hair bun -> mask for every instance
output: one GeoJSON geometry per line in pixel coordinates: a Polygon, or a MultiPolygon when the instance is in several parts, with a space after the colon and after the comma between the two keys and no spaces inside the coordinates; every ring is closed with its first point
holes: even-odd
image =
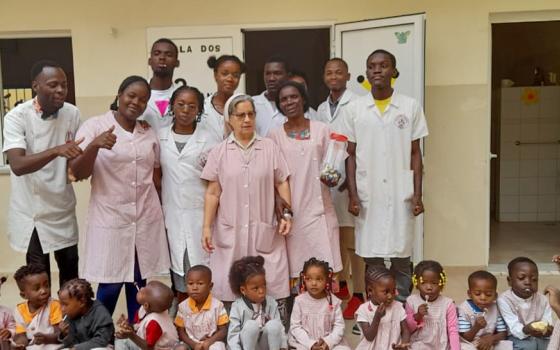
{"type": "Polygon", "coordinates": [[[209,68],[214,69],[217,67],[217,63],[218,59],[217,60],[216,56],[212,55],[207,60],[207,64],[209,68]]]}

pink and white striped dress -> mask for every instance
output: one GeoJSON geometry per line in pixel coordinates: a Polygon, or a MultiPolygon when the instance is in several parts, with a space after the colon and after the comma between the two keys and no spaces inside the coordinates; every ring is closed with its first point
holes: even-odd
{"type": "Polygon", "coordinates": [[[341,302],[336,296],[332,295],[332,305],[329,305],[328,298],[316,299],[305,292],[296,297],[290,320],[289,341],[289,346],[299,350],[305,350],[310,349],[312,345],[320,339],[322,339],[327,343],[330,350],[351,350],[344,337],[345,322],[342,315],[341,302]]]}
{"type": "Polygon", "coordinates": [[[459,350],[460,346],[458,330],[457,311],[453,300],[445,296],[441,295],[434,301],[428,303],[428,313],[423,319],[421,323],[417,323],[413,315],[417,313],[419,306],[426,303],[419,294],[412,294],[407,298],[406,305],[407,323],[411,332],[411,349],[416,350],[428,350],[439,349],[444,350],[448,349],[453,350],[459,350]]]}
{"type": "MultiPolygon", "coordinates": [[[[401,322],[406,319],[406,314],[402,304],[394,300],[385,310],[386,311],[385,315],[381,318],[376,338],[370,342],[362,335],[361,340],[355,349],[358,350],[383,350],[392,349],[392,344],[398,344],[401,339],[401,322]]],[[[376,310],[378,306],[373,304],[371,301],[367,301],[358,308],[355,315],[358,323],[363,322],[370,324],[373,320],[376,310]]]]}

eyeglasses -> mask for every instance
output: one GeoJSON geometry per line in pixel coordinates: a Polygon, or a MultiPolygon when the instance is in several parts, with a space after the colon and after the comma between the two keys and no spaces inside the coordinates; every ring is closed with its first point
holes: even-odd
{"type": "Polygon", "coordinates": [[[256,116],[255,112],[250,111],[252,112],[237,113],[233,113],[230,115],[236,118],[236,119],[243,120],[247,117],[250,119],[254,119],[256,116]]]}

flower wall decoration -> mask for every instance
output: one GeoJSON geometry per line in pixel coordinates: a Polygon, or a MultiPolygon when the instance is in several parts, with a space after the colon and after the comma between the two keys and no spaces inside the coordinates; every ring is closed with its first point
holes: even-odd
{"type": "Polygon", "coordinates": [[[539,93],[539,89],[529,88],[525,88],[522,93],[521,96],[521,100],[525,105],[529,105],[538,103],[540,99],[539,93]]]}

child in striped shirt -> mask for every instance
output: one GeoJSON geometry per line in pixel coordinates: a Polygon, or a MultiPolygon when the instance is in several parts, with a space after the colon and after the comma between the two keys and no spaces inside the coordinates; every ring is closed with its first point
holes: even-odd
{"type": "Polygon", "coordinates": [[[507,336],[507,327],[500,313],[496,304],[497,294],[497,280],[495,276],[486,271],[476,271],[471,274],[468,279],[469,288],[468,293],[469,298],[458,307],[459,315],[459,331],[461,338],[461,350],[469,350],[486,349],[503,350],[512,349],[512,342],[505,340],[507,336]]]}

